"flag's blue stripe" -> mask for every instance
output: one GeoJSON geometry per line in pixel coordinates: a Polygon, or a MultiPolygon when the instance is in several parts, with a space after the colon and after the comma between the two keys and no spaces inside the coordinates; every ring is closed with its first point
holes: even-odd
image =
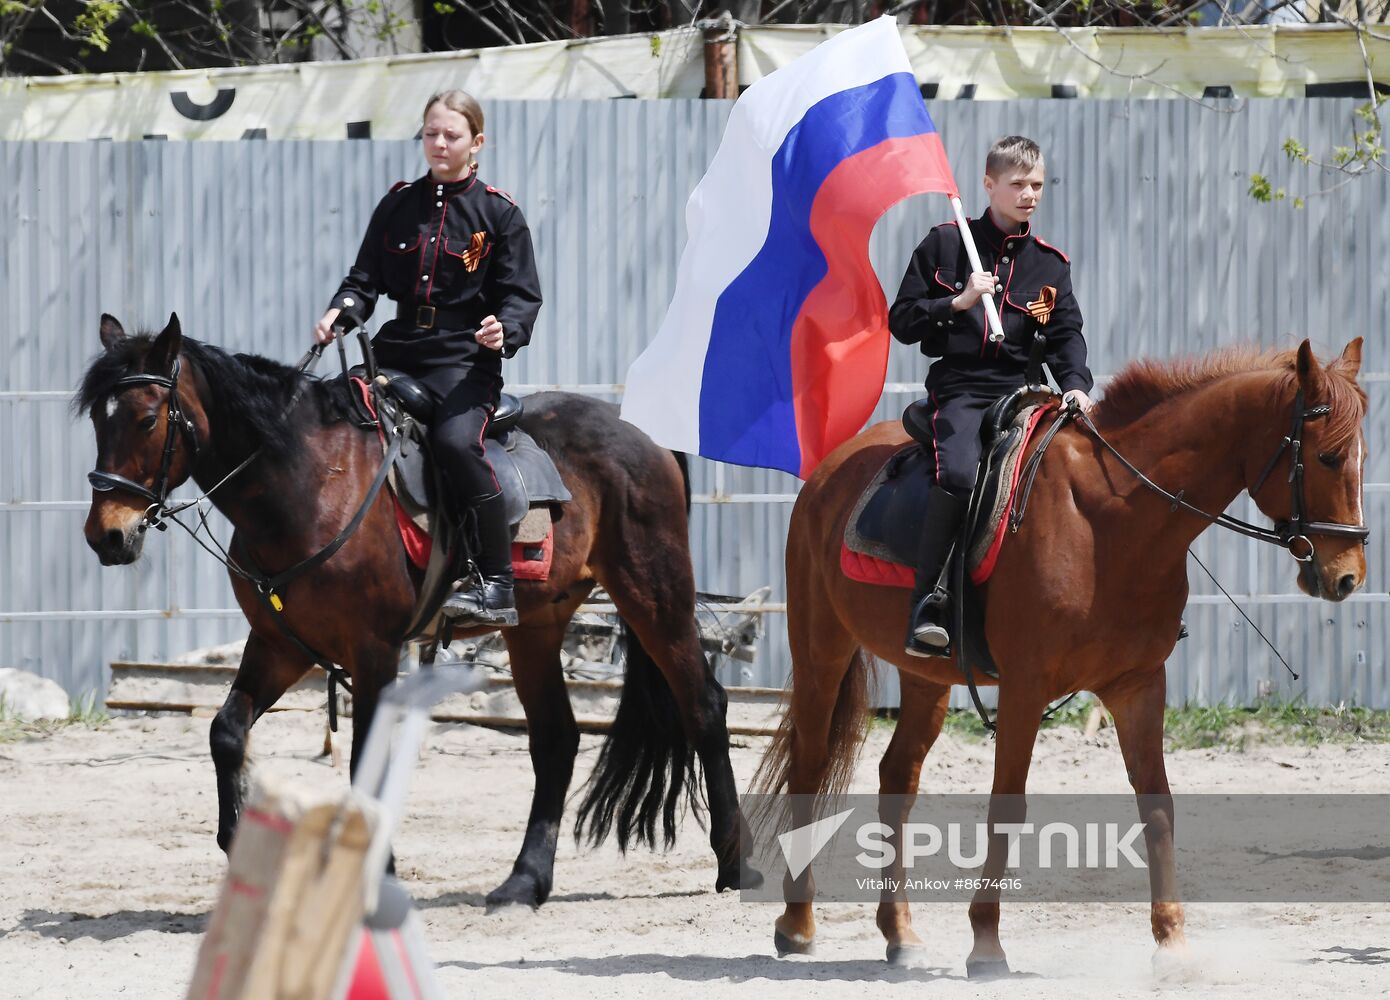
{"type": "Polygon", "coordinates": [[[700,404],[700,455],[746,465],[800,472],[801,460],[793,410],[790,342],[792,327],[806,297],[827,273],[826,259],[810,233],[810,215],[815,196],[832,170],[845,160],[887,140],[935,132],[913,75],[899,72],[864,86],[833,94],[812,107],[788,134],[772,160],[772,206],[767,239],[756,256],[718,298],[704,368],[700,404]]]}

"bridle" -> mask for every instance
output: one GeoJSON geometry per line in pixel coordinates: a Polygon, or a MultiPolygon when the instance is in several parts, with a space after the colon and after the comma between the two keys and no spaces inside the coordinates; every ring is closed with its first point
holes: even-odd
{"type": "MultiPolygon", "coordinates": [[[[1289,481],[1291,493],[1291,518],[1275,522],[1273,531],[1255,528],[1260,533],[1252,536],[1284,546],[1300,563],[1312,562],[1315,553],[1310,534],[1357,539],[1367,545],[1370,531],[1366,525],[1335,522],[1307,521],[1304,492],[1304,469],[1302,451],[1304,422],[1328,415],[1332,411],[1328,403],[1306,408],[1302,388],[1295,395],[1292,431],[1285,437],[1249,492],[1252,497],[1258,493],[1286,451],[1291,451],[1289,481]],[[1300,554],[1295,548],[1300,543],[1306,546],[1306,553],[1300,554]]],[[[1255,527],[1242,522],[1236,522],[1245,527],[1255,527]]]]}
{"type": "Polygon", "coordinates": [[[150,501],[138,526],[142,532],[151,526],[164,529],[163,518],[188,506],[170,507],[167,501],[170,490],[170,476],[177,438],[180,433],[186,438],[191,452],[189,464],[196,464],[199,451],[199,440],[195,426],[184,412],[179,401],[177,384],[181,363],[176,356],[168,376],[151,373],[142,373],[121,377],[113,387],[113,397],[131,388],[153,385],[167,388],[166,434],[160,467],[152,489],[121,475],[96,469],[88,473],[88,479],[93,489],[101,493],[124,490],[150,501]]]}
{"type": "MultiPolygon", "coordinates": [[[[190,465],[196,464],[199,453],[199,440],[195,426],[183,411],[179,401],[177,383],[180,371],[180,360],[176,355],[168,376],[149,373],[139,373],[122,377],[113,386],[112,397],[119,395],[127,389],[147,385],[155,385],[167,388],[166,434],[159,472],[153,490],[120,475],[99,470],[89,471],[88,480],[94,490],[103,493],[119,490],[130,492],[150,501],[136,529],[142,532],[151,527],[166,530],[165,520],[198,505],[252,463],[264,449],[258,448],[199,497],[174,504],[167,503],[171,487],[169,482],[178,430],[183,433],[191,450],[190,465]]],[[[322,345],[315,345],[300,360],[294,368],[299,375],[309,372],[322,354],[322,345]]],[[[297,386],[287,405],[287,410],[293,407],[302,388],[302,381],[297,386]]]]}
{"type": "MultiPolygon", "coordinates": [[[[1356,539],[1366,545],[1371,531],[1366,525],[1308,520],[1304,486],[1303,433],[1307,421],[1327,416],[1332,410],[1326,403],[1307,408],[1301,388],[1295,395],[1291,428],[1248,491],[1252,498],[1260,491],[1285,453],[1290,453],[1291,517],[1274,522],[1271,529],[1223,513],[1212,514],[1185,501],[1183,489],[1173,494],[1157,484],[1124,457],[1102,434],[1087,414],[1074,407],[1064,408],[1053,431],[1069,418],[1075,418],[1132,474],[1151,490],[1169,501],[1173,511],[1182,509],[1221,527],[1257,540],[1286,548],[1298,563],[1310,563],[1316,557],[1311,535],[1356,539]]],[[[1020,498],[1021,503],[1011,521],[1011,530],[1016,531],[1026,505],[1028,492],[1037,469],[1036,462],[1043,449],[1040,445],[1025,470],[1025,489],[1020,498]]]]}
{"type": "MultiPolygon", "coordinates": [[[[113,385],[113,397],[130,388],[155,384],[168,389],[166,433],[160,468],[153,490],[118,474],[94,470],[87,475],[94,490],[104,493],[123,489],[150,501],[137,528],[142,532],[152,526],[165,531],[167,519],[184,528],[197,543],[226,566],[229,572],[251,582],[259,599],[271,613],[271,618],[290,642],[328,674],[328,708],[330,729],[337,732],[336,685],[352,690],[350,677],[343,669],[302,640],[283,618],[285,605],[279,593],[290,581],[328,561],[361,525],[383,487],[404,443],[400,427],[390,431],[390,444],[376,474],[355,514],[333,539],[310,556],[273,575],[258,570],[245,555],[236,560],[214,537],[215,552],[198,534],[208,526],[201,503],[255,461],[265,451],[263,446],[254,451],[200,496],[180,503],[168,504],[169,478],[177,438],[180,431],[187,439],[191,450],[190,463],[196,463],[200,445],[196,429],[179,404],[177,383],[180,367],[176,356],[168,377],[149,373],[127,375],[113,385]],[[200,524],[198,528],[190,528],[177,516],[189,508],[197,508],[200,524]]],[[[296,365],[296,375],[307,374],[321,356],[324,347],[316,343],[296,365]]],[[[300,378],[286,406],[286,413],[293,409],[306,381],[300,378]]],[[[363,333],[364,354],[370,357],[370,345],[363,333]]],[[[347,372],[346,354],[342,354],[345,377],[347,372]]]]}

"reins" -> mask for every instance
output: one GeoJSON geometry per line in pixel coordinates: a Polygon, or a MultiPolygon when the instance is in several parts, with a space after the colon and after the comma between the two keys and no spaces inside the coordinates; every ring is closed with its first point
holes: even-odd
{"type": "Polygon", "coordinates": [[[1015,533],[1022,522],[1037,471],[1046,448],[1067,421],[1075,419],[1127,470],[1146,487],[1169,502],[1171,511],[1185,510],[1217,526],[1257,540],[1285,548],[1300,563],[1312,562],[1316,554],[1310,535],[1353,538],[1367,544],[1370,530],[1366,525],[1307,520],[1303,483],[1302,440],[1305,422],[1331,413],[1329,404],[1305,408],[1303,392],[1299,390],[1295,398],[1292,432],[1283,438],[1280,445],[1248,492],[1253,496],[1260,490],[1285,452],[1291,452],[1291,465],[1288,480],[1291,490],[1291,518],[1274,522],[1273,528],[1266,528],[1224,513],[1212,514],[1186,501],[1183,490],[1173,493],[1154,482],[1108,441],[1088,415],[1073,404],[1064,406],[1026,465],[1022,476],[1020,497],[1010,518],[1010,530],[1015,533]],[[1298,552],[1300,544],[1306,545],[1306,553],[1298,552]]]}

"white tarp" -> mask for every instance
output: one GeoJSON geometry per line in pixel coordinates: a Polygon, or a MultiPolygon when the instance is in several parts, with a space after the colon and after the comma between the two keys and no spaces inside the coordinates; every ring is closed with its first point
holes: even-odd
{"type": "MultiPolygon", "coordinates": [[[[411,138],[416,132],[424,100],[436,90],[460,86],[484,100],[511,99],[699,97],[704,84],[703,39],[698,29],[686,28],[652,34],[341,62],[323,62],[247,68],[61,77],[0,78],[0,140],[177,139],[274,139],[411,138]]],[[[1238,28],[1142,29],[959,28],[901,27],[913,68],[929,97],[986,100],[1047,97],[1136,98],[1200,98],[1212,87],[1226,87],[1233,97],[1304,97],[1311,85],[1339,84],[1364,88],[1367,72],[1354,30],[1339,26],[1277,26],[1238,28]]],[[[813,25],[742,28],[738,44],[740,83],[747,86],[844,27],[813,25]]],[[[1365,37],[1372,76],[1382,84],[1390,82],[1390,34],[1365,37]]]]}
{"type": "MultiPolygon", "coordinates": [[[[1367,71],[1354,30],[1334,25],[1274,25],[1249,27],[1152,29],[1094,28],[901,27],[903,40],[919,82],[937,85],[933,96],[946,99],[968,96],[980,100],[1066,96],[1098,98],[1200,98],[1212,87],[1228,87],[1233,98],[1305,97],[1309,84],[1349,83],[1366,92],[1367,71]]],[[[842,26],[798,26],[748,28],[739,33],[739,75],[745,85],[800,56],[842,26]]],[[[1364,38],[1373,74],[1378,83],[1390,85],[1390,34],[1389,30],[1364,38]]]]}
{"type": "Polygon", "coordinates": [[[174,139],[341,139],[355,137],[410,139],[417,133],[425,100],[440,89],[463,88],[482,100],[511,99],[698,97],[703,85],[703,39],[697,29],[680,29],[654,34],[336,62],[322,62],[240,68],[81,76],[0,78],[0,140],[137,140],[151,135],[174,139]]]}

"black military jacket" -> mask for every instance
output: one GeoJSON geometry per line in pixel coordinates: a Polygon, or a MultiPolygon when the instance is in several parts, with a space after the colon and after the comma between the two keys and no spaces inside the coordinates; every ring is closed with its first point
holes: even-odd
{"type": "Polygon", "coordinates": [[[943,358],[932,366],[926,382],[929,388],[944,389],[1022,384],[1035,329],[1046,337],[1044,358],[1061,390],[1080,389],[1089,391],[1093,384],[1082,334],[1082,315],[1073,293],[1068,257],[1026,229],[1022,233],[1007,235],[994,225],[988,213],[969,222],[983,268],[996,274],[995,296],[1005,337],[998,345],[989,341],[984,301],[963,312],[952,311],[950,302],[964,287],[971,269],[957,223],[936,226],[915,250],[890,311],[890,331],[902,343],[919,344],[924,355],[943,358]]]}
{"type": "Polygon", "coordinates": [[[440,183],[427,174],[414,182],[399,184],[377,204],[355,262],[330,305],[349,309],[364,319],[371,315],[380,293],[398,302],[398,318],[384,325],[374,340],[379,363],[413,372],[438,368],[483,366],[500,372],[501,357],[510,357],[528,343],[542,301],[530,234],[522,213],[509,195],[477,179],[476,172],[461,182],[440,183]],[[501,351],[483,347],[474,338],[483,318],[494,314],[503,326],[504,345],[501,351]]]}

